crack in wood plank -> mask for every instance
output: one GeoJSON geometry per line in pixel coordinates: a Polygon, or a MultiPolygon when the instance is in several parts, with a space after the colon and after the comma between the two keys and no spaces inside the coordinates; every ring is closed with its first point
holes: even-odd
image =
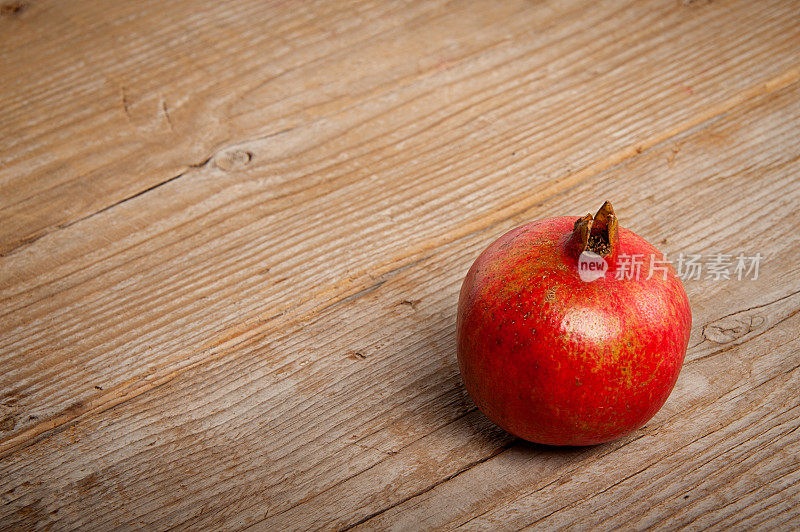
{"type": "Polygon", "coordinates": [[[393,504],[377,511],[367,516],[352,524],[340,529],[340,532],[345,532],[363,524],[372,519],[388,511],[397,506],[422,495],[430,491],[440,485],[453,479],[479,465],[501,454],[511,448],[516,443],[516,439],[500,447],[489,455],[480,459],[474,461],[464,467],[442,479],[432,484],[424,489],[404,498],[393,504]]]}
{"type": "Polygon", "coordinates": [[[163,180],[135,193],[84,216],[58,224],[47,230],[42,231],[19,241],[15,245],[7,247],[0,252],[0,258],[9,256],[19,252],[26,247],[40,239],[53,233],[67,228],[101,214],[146,194],[183,177],[187,175],[192,169],[205,167],[212,160],[211,156],[195,164],[191,164],[183,171],[178,174],[163,180]]]}

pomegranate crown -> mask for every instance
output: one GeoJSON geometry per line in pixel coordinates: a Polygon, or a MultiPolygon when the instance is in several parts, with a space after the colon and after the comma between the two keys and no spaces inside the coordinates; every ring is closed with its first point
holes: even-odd
{"type": "Polygon", "coordinates": [[[591,251],[603,257],[612,255],[617,243],[618,235],[618,222],[612,204],[606,200],[594,216],[590,213],[576,220],[573,230],[573,241],[577,244],[578,252],[591,251]]]}

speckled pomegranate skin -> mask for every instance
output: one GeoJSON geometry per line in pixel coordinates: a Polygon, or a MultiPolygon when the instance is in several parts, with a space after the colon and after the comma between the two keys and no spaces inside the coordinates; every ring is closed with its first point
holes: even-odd
{"type": "Polygon", "coordinates": [[[465,387],[479,408],[489,419],[510,433],[533,442],[552,445],[593,445],[619,438],[643,426],[663,406],[675,384],[683,362],[691,328],[691,311],[683,286],[670,266],[665,280],[658,269],[648,281],[651,256],[663,257],[651,244],[632,232],[620,227],[616,250],[606,259],[610,267],[604,278],[584,283],[578,273],[578,255],[569,243],[576,217],[560,217],[536,221],[510,231],[488,247],[471,266],[460,292],[457,327],[458,360],[465,387]],[[622,255],[641,255],[640,279],[615,279],[622,255]]]}

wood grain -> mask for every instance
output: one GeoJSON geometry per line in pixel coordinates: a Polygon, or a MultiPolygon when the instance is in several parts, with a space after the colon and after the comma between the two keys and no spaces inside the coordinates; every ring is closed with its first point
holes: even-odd
{"type": "MultiPolygon", "coordinates": [[[[411,453],[411,464],[384,463],[350,479],[345,483],[263,523],[265,529],[288,524],[302,528],[333,522],[337,526],[345,526],[357,502],[372,492],[379,479],[391,478],[385,484],[392,494],[378,502],[379,515],[366,522],[372,528],[395,527],[399,529],[419,526],[445,528],[464,522],[481,513],[475,507],[483,499],[485,505],[497,504],[497,500],[509,493],[517,495],[547,484],[562,485],[565,493],[576,490],[576,484],[563,479],[572,477],[578,482],[586,482],[586,476],[569,473],[577,465],[584,467],[590,465],[598,470],[596,478],[602,489],[610,484],[609,474],[619,472],[622,479],[627,470],[620,467],[619,460],[631,465],[642,464],[637,458],[644,454],[650,460],[672,459],[673,446],[681,441],[664,434],[673,429],[683,437],[702,436],[698,431],[708,431],[710,425],[720,429],[741,430],[747,421],[734,428],[726,427],[724,418],[720,419],[719,405],[714,400],[725,401],[724,392],[735,388],[739,395],[737,406],[728,412],[732,422],[746,410],[753,398],[741,393],[777,374],[785,381],[787,377],[777,372],[790,370],[796,380],[798,359],[796,346],[784,347],[770,360],[758,361],[758,367],[748,358],[761,353],[764,348],[750,347],[751,351],[725,352],[759,336],[781,324],[783,340],[797,341],[791,331],[796,329],[796,315],[800,307],[800,293],[795,290],[799,281],[796,277],[785,284],[769,282],[742,287],[740,298],[763,298],[767,303],[726,316],[719,316],[721,309],[714,306],[718,296],[713,282],[688,286],[695,314],[695,339],[679,385],[665,408],[647,430],[634,436],[637,455],[626,455],[631,451],[626,443],[624,450],[611,445],[589,450],[563,453],[536,447],[520,444],[485,462],[479,456],[464,476],[439,485],[441,478],[429,477],[426,485],[416,474],[411,477],[406,491],[398,493],[398,484],[392,477],[392,471],[410,469],[417,458],[411,453]],[[762,325],[724,340],[707,332],[713,327],[729,327],[735,323],[756,321],[762,325]],[[779,295],[761,293],[767,286],[777,287],[779,295]],[[663,418],[679,424],[677,428],[662,427],[663,418]],[[320,516],[319,507],[328,508],[331,513],[320,516]],[[786,288],[795,286],[794,294],[785,295],[786,288]],[[710,414],[703,411],[710,403],[714,410],[710,414]],[[694,431],[687,430],[693,422],[697,426],[694,431]],[[592,459],[599,456],[597,464],[592,459]]],[[[678,141],[685,155],[682,164],[673,159],[673,169],[668,169],[668,158],[676,145],[670,143],[646,154],[636,161],[603,175],[597,181],[586,184],[586,194],[596,187],[612,191],[621,178],[625,179],[625,190],[639,189],[639,195],[630,199],[645,204],[643,216],[660,220],[671,207],[667,205],[658,206],[646,203],[649,196],[664,197],[672,185],[663,185],[660,191],[651,180],[651,175],[675,172],[682,176],[693,175],[686,167],[696,165],[706,147],[707,139],[723,135],[728,139],[740,139],[750,136],[750,142],[759,142],[756,136],[742,128],[741,123],[753,125],[753,114],[749,113],[678,141]]],[[[697,175],[676,196],[678,209],[695,201],[692,185],[706,182],[717,173],[726,175],[741,163],[740,154],[752,151],[733,141],[725,153],[732,159],[715,158],[715,165],[707,170],[711,175],[697,175]]],[[[717,221],[728,219],[725,210],[741,208],[733,198],[710,191],[701,198],[717,221]]],[[[776,174],[760,173],[764,180],[749,186],[788,186],[797,193],[797,185],[790,170],[783,168],[780,172],[785,177],[778,179],[776,174]]],[[[780,400],[765,401],[757,414],[770,416],[778,404],[798,405],[791,395],[791,385],[780,381],[776,385],[782,385],[780,400]]],[[[510,514],[507,506],[498,509],[494,520],[471,522],[476,528],[515,527],[527,524],[507,521],[510,514]]],[[[457,472],[471,458],[467,455],[462,463],[460,450],[447,446],[435,462],[440,464],[455,460],[448,470],[457,472]]],[[[734,236],[742,230],[736,224],[726,228],[720,240],[726,242],[726,251],[747,245],[746,239],[734,236]]],[[[693,487],[685,478],[683,471],[671,475],[668,469],[657,474],[685,491],[693,487]]],[[[534,514],[530,508],[541,506],[543,500],[564,501],[565,497],[549,497],[536,493],[520,513],[528,517],[534,514]]],[[[769,248],[773,260],[787,260],[787,267],[774,266],[780,271],[789,271],[788,264],[793,260],[791,251],[769,248]]],[[[747,175],[720,184],[742,190],[747,198],[747,175]]],[[[558,523],[543,523],[544,529],[573,522],[576,516],[590,514],[584,506],[579,514],[569,515],[558,523]]],[[[696,217],[672,223],[688,230],[702,221],[703,212],[696,217]]],[[[755,126],[767,124],[775,126],[782,107],[774,106],[776,115],[764,116],[755,126]]],[[[642,497],[642,484],[613,499],[619,501],[628,496],[642,497]]],[[[797,465],[797,461],[787,461],[784,456],[776,459],[779,465],[789,470],[797,465]]],[[[784,428],[794,428],[798,423],[790,416],[783,416],[784,428]]],[[[576,491],[573,496],[578,500],[592,494],[593,485],[584,492],[576,491]]],[[[796,152],[791,154],[773,154],[783,161],[797,158],[796,152]]],[[[498,437],[494,451],[503,449],[508,440],[498,437]]],[[[701,479],[709,475],[709,468],[696,468],[701,479]]],[[[460,279],[456,277],[451,288],[454,299],[460,279]]],[[[774,100],[764,103],[759,112],[776,104],[774,100]]],[[[713,249],[701,244],[696,250],[707,253],[713,249]]],[[[784,101],[795,101],[797,89],[792,96],[783,95],[784,101]]],[[[430,437],[422,446],[430,448],[436,440],[430,437]]],[[[776,334],[768,341],[776,346],[780,336],[776,334]]],[[[750,437],[749,431],[734,434],[741,438],[750,437]]],[[[797,239],[786,232],[787,239],[794,244],[797,239]]],[[[776,392],[771,387],[762,387],[761,392],[776,392]]],[[[398,461],[402,458],[390,457],[383,462],[398,461]]],[[[654,487],[651,494],[658,497],[661,493],[654,487]]],[[[475,422],[470,421],[467,430],[473,430],[475,422]]],[[[797,121],[797,104],[793,103],[795,117],[797,121]]],[[[790,135],[790,128],[776,128],[782,130],[790,135]]],[[[646,508],[653,501],[645,500],[643,504],[646,508]]],[[[733,474],[738,476],[743,471],[734,469],[733,474]]],[[[720,448],[711,446],[711,451],[720,452],[720,448]]],[[[695,518],[696,514],[688,513],[688,519],[695,518]]],[[[764,429],[755,424],[753,431],[764,429]]],[[[730,511],[735,512],[741,509],[733,506],[730,511]]],[[[692,241],[686,238],[687,249],[692,241]]],[[[645,485],[652,484],[654,476],[645,485]]],[[[599,524],[591,522],[586,526],[599,524]]]]}
{"type": "MultiPolygon", "coordinates": [[[[217,147],[241,139],[287,131],[335,111],[342,103],[331,102],[346,96],[364,70],[342,77],[348,49],[368,46],[394,27],[445,13],[441,1],[398,9],[389,4],[318,2],[284,4],[277,2],[171,2],[167,7],[158,2],[119,5],[111,9],[89,1],[66,4],[55,2],[32,3],[13,17],[2,18],[3,79],[0,88],[7,97],[0,129],[4,130],[2,188],[0,248],[5,253],[161,183],[207,161],[217,147]],[[307,90],[311,81],[327,90],[307,90]],[[330,60],[330,69],[318,68],[330,60]],[[45,27],[49,38],[41,38],[45,27]]],[[[397,76],[394,64],[379,65],[397,76]]]]}
{"type": "Polygon", "coordinates": [[[543,38],[535,34],[522,52],[517,41],[489,48],[488,58],[449,69],[425,84],[413,84],[377,105],[372,100],[336,119],[226,148],[218,156],[223,162],[242,154],[251,162],[239,171],[225,171],[218,158],[152,191],[49,235],[5,258],[3,268],[4,323],[2,373],[19,413],[0,450],[13,448],[84,413],[109,408],[231,349],[236,343],[373,286],[391,272],[423,258],[442,243],[461,238],[537,203],[656,143],[703,123],[763,92],[772,92],[800,76],[791,45],[798,29],[788,22],[785,4],[751,13],[746,3],[732,20],[719,21],[719,11],[678,9],[672,2],[659,5],[661,12],[638,3],[588,15],[578,4],[529,12],[534,27],[550,28],[543,38]],[[702,47],[710,26],[745,35],[737,47],[702,47]],[[668,64],[671,77],[641,75],[645,64],[668,64]],[[455,103],[448,111],[428,111],[449,93],[455,103]],[[692,94],[675,85],[676,76],[692,82],[692,94]],[[750,28],[753,17],[761,21],[762,42],[750,28]],[[567,37],[579,52],[558,46],[567,37]],[[619,32],[620,24],[640,28],[634,32],[619,32]],[[696,74],[689,68],[697,63],[709,69],[696,74]]]}
{"type": "MultiPolygon", "coordinates": [[[[204,373],[176,380],[158,389],[159,397],[148,394],[63,433],[70,443],[55,453],[56,435],[10,458],[17,461],[29,451],[29,466],[53,471],[90,470],[91,449],[102,441],[120,442],[103,470],[95,472],[95,478],[114,478],[129,490],[145,490],[154,500],[148,508],[125,508],[125,500],[101,487],[79,491],[81,499],[62,503],[87,519],[100,500],[113,501],[141,519],[158,517],[155,506],[168,490],[176,466],[193,480],[184,487],[202,500],[209,514],[217,519],[231,511],[232,526],[250,514],[276,512],[272,519],[258,525],[303,527],[329,523],[352,520],[354,514],[367,516],[476,463],[492,464],[491,455],[506,447],[511,441],[476,414],[461,390],[452,356],[452,306],[462,270],[491,236],[482,234],[445,248],[441,255],[402,271],[368,294],[332,308],[318,318],[288,331],[285,337],[239,349],[235,362],[204,368],[204,373]],[[431,295],[412,307],[405,302],[413,289],[431,295]],[[368,325],[370,315],[393,329],[380,331],[368,325]],[[359,511],[341,501],[364,501],[373,503],[359,511]],[[47,455],[60,462],[58,467],[40,465],[47,455]],[[164,434],[161,419],[170,419],[170,434],[164,434]],[[337,482],[360,469],[364,471],[341,485],[337,482]],[[249,453],[243,463],[236,461],[237,452],[249,453]],[[187,448],[194,450],[190,457],[182,458],[187,448]],[[198,398],[196,390],[202,387],[207,392],[198,398]],[[305,506],[290,505],[306,498],[305,506]],[[426,339],[438,345],[425,348],[426,339]],[[213,477],[213,485],[199,482],[213,477]]],[[[715,392],[748,390],[796,358],[796,351],[774,350],[773,358],[781,363],[762,362],[765,371],[756,383],[748,380],[747,357],[764,349],[733,351],[716,343],[715,353],[698,348],[692,354],[674,396],[659,416],[679,424],[672,432],[657,422],[636,449],[653,461],[670,455],[653,442],[668,446],[694,435],[685,425],[693,423],[706,432],[721,415],[712,411],[711,421],[697,422],[697,410],[720,407],[715,392]]],[[[681,140],[686,158],[674,159],[672,173],[695,176],[693,184],[707,182],[710,176],[692,172],[708,139],[722,135],[735,140],[706,171],[728,175],[759,137],[743,127],[770,106],[775,108],[754,125],[771,124],[775,138],[789,137],[800,119],[794,88],[750,112],[681,140]],[[792,114],[784,105],[792,101],[792,114]]],[[[597,186],[639,191],[630,207],[644,225],[671,206],[647,205],[648,193],[665,194],[676,182],[668,178],[654,191],[651,174],[668,169],[667,157],[674,147],[668,143],[625,166],[602,175],[584,185],[586,195],[597,186]]],[[[629,461],[615,445],[555,455],[543,464],[526,446],[517,444],[511,452],[524,457],[536,471],[520,469],[516,478],[503,466],[503,481],[488,486],[531,488],[531,476],[554,482],[565,474],[563,466],[591,465],[590,458],[603,455],[607,460],[597,478],[604,480],[620,460],[629,461]]],[[[787,186],[797,194],[795,153],[763,150],[762,182],[751,181],[746,174],[720,185],[742,189],[741,202],[765,184],[771,197],[787,186]]],[[[722,323],[738,316],[720,316],[713,282],[688,286],[700,323],[722,323]]],[[[799,301],[796,293],[761,307],[761,316],[774,316],[790,340],[794,329],[799,301]]],[[[791,262],[795,243],[789,227],[767,249],[781,272],[780,260],[791,262]]],[[[709,189],[704,200],[720,221],[742,206],[709,189]]],[[[745,243],[740,228],[749,222],[746,218],[726,228],[722,239],[733,249],[745,243]]],[[[150,522],[158,526],[205,523],[188,512],[150,522]]],[[[744,286],[744,294],[770,299],[764,288],[773,284],[768,280],[744,286]]],[[[695,197],[690,185],[675,194],[678,206],[694,204],[695,197]]],[[[676,229],[690,231],[704,216],[701,212],[680,222],[676,229]]],[[[561,196],[552,208],[564,208],[575,200],[561,196]]],[[[402,511],[412,525],[420,515],[402,511]]],[[[790,204],[774,216],[789,216],[790,204]]],[[[455,486],[462,474],[440,486],[455,486]]],[[[193,499],[188,493],[180,499],[185,504],[193,499]]],[[[741,415],[742,408],[732,408],[732,415],[741,415]]],[[[475,482],[465,486],[475,495],[475,482]]],[[[752,399],[742,394],[739,403],[752,399]]],[[[82,524],[66,520],[64,526],[82,524]]],[[[772,347],[780,336],[771,336],[772,347]]]]}
{"type": "Polygon", "coordinates": [[[3,70],[16,74],[0,81],[0,93],[9,95],[0,148],[0,293],[3,333],[0,337],[0,528],[348,528],[697,527],[786,527],[798,520],[797,414],[799,273],[796,267],[800,97],[796,3],[613,3],[596,10],[578,1],[554,3],[335,3],[268,5],[246,2],[203,7],[177,2],[165,9],[36,4],[1,18],[3,70]],[[687,364],[670,402],[646,428],[622,442],[587,449],[553,450],[516,441],[481,417],[461,387],[454,356],[454,307],[461,278],[476,254],[500,233],[531,218],[587,211],[607,197],[613,199],[624,223],[671,253],[759,252],[768,257],[758,281],[686,283],[696,319],[687,364]]]}

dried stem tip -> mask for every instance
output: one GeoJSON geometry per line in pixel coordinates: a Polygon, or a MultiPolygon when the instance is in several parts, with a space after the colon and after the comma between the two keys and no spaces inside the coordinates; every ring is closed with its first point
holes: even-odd
{"type": "Polygon", "coordinates": [[[588,214],[576,220],[573,231],[573,239],[577,244],[579,252],[591,251],[603,257],[611,255],[616,247],[618,234],[618,222],[610,201],[606,201],[594,216],[588,214]]]}

